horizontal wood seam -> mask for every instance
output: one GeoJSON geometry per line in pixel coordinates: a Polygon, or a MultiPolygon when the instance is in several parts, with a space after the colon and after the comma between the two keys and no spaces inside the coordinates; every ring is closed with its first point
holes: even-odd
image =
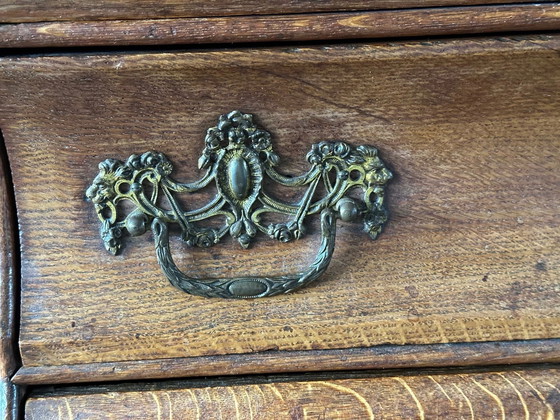
{"type": "Polygon", "coordinates": [[[252,17],[269,18],[278,18],[295,16],[338,15],[346,15],[360,13],[367,13],[415,11],[446,9],[466,9],[496,7],[514,7],[539,6],[551,4],[560,2],[550,0],[546,0],[542,2],[528,1],[523,1],[513,2],[509,1],[499,2],[500,1],[475,4],[437,5],[420,5],[400,7],[367,8],[359,9],[337,9],[318,11],[319,10],[299,11],[288,11],[264,13],[212,14],[205,15],[163,16],[147,18],[138,18],[127,16],[116,18],[82,19],[62,19],[27,21],[0,21],[0,26],[5,25],[17,25],[67,23],[127,22],[150,21],[162,21],[200,19],[248,18],[252,17]]]}
{"type": "MultiPolygon", "coordinates": [[[[255,0],[217,0],[209,3],[201,0],[189,0],[181,3],[171,0],[162,0],[158,2],[145,2],[141,6],[132,0],[123,0],[117,3],[106,0],[102,0],[95,4],[79,3],[68,0],[50,0],[38,3],[31,0],[19,0],[13,4],[0,4],[0,23],[9,23],[71,21],[88,21],[159,19],[242,16],[265,16],[316,13],[338,13],[374,10],[397,10],[417,8],[454,7],[464,6],[506,4],[534,4],[525,0],[510,0],[503,2],[490,0],[352,0],[341,2],[334,0],[326,0],[319,2],[311,0],[289,1],[273,0],[266,2],[255,0]]],[[[551,0],[545,0],[548,4],[551,0]]]]}
{"type": "Polygon", "coordinates": [[[150,380],[97,384],[98,383],[64,384],[49,386],[40,386],[31,388],[27,398],[39,398],[84,395],[89,395],[112,392],[128,392],[167,391],[187,389],[229,387],[278,383],[313,382],[327,380],[331,381],[364,379],[369,380],[375,380],[397,376],[408,378],[421,377],[429,375],[447,375],[451,376],[474,375],[493,373],[497,371],[505,373],[519,371],[546,372],[560,368],[560,364],[543,363],[542,364],[493,365],[466,367],[401,369],[345,371],[294,372],[286,374],[231,376],[180,378],[154,381],[150,380]]]}
{"type": "Polygon", "coordinates": [[[546,339],[502,342],[456,343],[428,345],[409,345],[405,346],[389,345],[341,350],[328,350],[281,352],[272,351],[259,353],[167,359],[145,360],[126,362],[93,363],[55,366],[23,367],[18,371],[13,379],[15,383],[29,385],[96,382],[149,379],[165,379],[186,377],[281,373],[381,369],[457,367],[467,367],[511,364],[560,363],[560,339],[546,339]]]}
{"type": "Polygon", "coordinates": [[[46,48],[104,46],[130,46],[246,43],[349,40],[473,34],[505,32],[560,30],[560,3],[455,7],[442,7],[333,13],[313,13],[278,15],[257,15],[216,18],[179,18],[167,19],[60,22],[25,23],[0,25],[0,45],[4,48],[46,48]]]}

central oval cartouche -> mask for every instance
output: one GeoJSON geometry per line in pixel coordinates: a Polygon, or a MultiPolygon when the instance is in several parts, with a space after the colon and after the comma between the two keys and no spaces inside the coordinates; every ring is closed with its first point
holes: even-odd
{"type": "Polygon", "coordinates": [[[228,165],[228,176],[231,189],[237,199],[241,200],[247,197],[250,187],[249,166],[243,157],[237,156],[230,161],[228,165]]]}

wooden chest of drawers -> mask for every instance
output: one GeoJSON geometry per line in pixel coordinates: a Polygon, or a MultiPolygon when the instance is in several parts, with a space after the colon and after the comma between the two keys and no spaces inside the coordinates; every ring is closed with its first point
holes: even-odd
{"type": "MultiPolygon", "coordinates": [[[[168,20],[130,22],[131,29],[154,24],[154,38],[122,37],[122,44],[163,45],[154,50],[108,51],[123,22],[106,22],[107,31],[93,39],[90,32],[99,22],[71,22],[76,19],[99,19],[99,12],[76,9],[43,16],[68,23],[30,23],[0,27],[7,47],[101,45],[98,50],[8,50],[0,60],[0,125],[5,146],[2,268],[5,394],[14,402],[26,385],[25,411],[28,418],[125,418],[129,417],[230,418],[365,418],[384,413],[402,417],[518,417],[532,414],[550,418],[560,411],[559,374],[553,365],[560,358],[560,190],[560,57],[560,38],[554,33],[360,42],[163,48],[190,39],[211,12],[194,13],[173,4],[165,15],[140,11],[133,18],[168,20]],[[115,256],[105,251],[94,206],[85,197],[102,161],[157,150],[170,158],[173,179],[191,182],[202,177],[197,162],[205,146],[205,134],[221,115],[237,109],[254,115],[255,124],[271,132],[280,172],[296,176],[310,169],[306,156],[314,142],[335,141],[375,146],[395,178],[385,187],[389,221],[378,239],[371,242],[360,223],[339,222],[334,258],[325,275],[308,287],[286,295],[254,299],[217,299],[190,295],[169,285],[158,264],[151,234],[123,238],[122,252],[115,256]],[[169,24],[178,25],[179,40],[160,32],[169,24]],[[66,36],[81,27],[77,41],[66,36]]],[[[308,267],[319,244],[318,216],[309,218],[308,235],[296,242],[280,243],[259,234],[253,247],[245,250],[231,237],[211,248],[190,248],[173,229],[171,244],[176,265],[196,277],[278,276],[308,267]]],[[[292,19],[285,38],[257,26],[237,35],[279,39],[333,39],[320,31],[325,19],[352,20],[339,38],[378,37],[364,22],[395,16],[418,16],[419,28],[432,12],[484,20],[483,10],[511,14],[514,27],[502,18],[487,30],[557,29],[559,5],[545,5],[325,13],[263,18],[259,22],[292,19]],[[297,30],[297,19],[317,20],[316,30],[297,30]]],[[[268,184],[267,191],[285,202],[297,203],[303,192],[268,184]]],[[[205,205],[216,194],[211,189],[180,201],[189,210],[205,205]]],[[[22,21],[23,3],[7,9],[6,21],[22,21]]],[[[230,17],[226,27],[258,18],[230,17]]],[[[203,41],[221,40],[218,25],[203,41]]],[[[123,18],[125,3],[105,18],[123,18]]],[[[353,10],[378,8],[358,1],[353,10]]],[[[279,8],[271,3],[261,13],[277,13],[279,8]]],[[[245,9],[233,9],[224,15],[243,15],[245,9]]],[[[301,12],[306,5],[300,4],[286,11],[301,12]]]]}

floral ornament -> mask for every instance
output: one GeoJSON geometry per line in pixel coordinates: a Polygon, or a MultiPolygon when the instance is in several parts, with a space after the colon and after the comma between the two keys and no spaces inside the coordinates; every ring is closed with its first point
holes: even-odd
{"type": "Polygon", "coordinates": [[[236,110],[227,114],[223,114],[219,117],[217,127],[220,130],[226,132],[232,128],[240,128],[246,130],[252,130],[256,128],[253,122],[253,114],[246,114],[236,110]]]}
{"type": "Polygon", "coordinates": [[[204,228],[199,230],[194,233],[190,232],[183,232],[182,239],[190,246],[195,246],[203,248],[207,248],[213,246],[219,239],[217,234],[215,230],[208,228],[204,228]]]}
{"type": "Polygon", "coordinates": [[[293,221],[288,223],[274,224],[269,225],[267,232],[270,237],[277,240],[281,242],[287,242],[291,241],[295,239],[300,239],[305,233],[304,226],[293,221]]]}
{"type": "Polygon", "coordinates": [[[122,244],[122,229],[118,226],[112,226],[109,221],[105,221],[102,225],[100,229],[100,235],[108,252],[114,255],[116,255],[121,248],[122,244]]]}
{"type": "Polygon", "coordinates": [[[238,220],[230,226],[229,231],[230,235],[238,240],[242,247],[247,248],[249,245],[253,237],[257,234],[258,230],[257,225],[244,215],[238,220]]]}
{"type": "Polygon", "coordinates": [[[372,240],[376,239],[381,232],[384,224],[388,221],[388,214],[385,208],[377,208],[367,212],[364,216],[364,231],[369,235],[372,240]]]}
{"type": "Polygon", "coordinates": [[[254,124],[252,115],[242,113],[238,111],[234,111],[230,113],[220,116],[217,126],[208,129],[205,138],[205,147],[198,163],[199,169],[205,169],[211,166],[212,163],[219,159],[219,154],[232,145],[238,146],[243,145],[249,146],[258,152],[262,152],[262,155],[267,163],[273,166],[278,164],[279,158],[277,154],[273,152],[270,132],[260,129],[254,124]]]}
{"type": "Polygon", "coordinates": [[[271,135],[267,131],[261,130],[256,130],[250,137],[252,142],[252,146],[257,150],[262,151],[270,148],[271,144],[271,135]]]}
{"type": "Polygon", "coordinates": [[[170,175],[173,169],[171,162],[162,153],[150,151],[139,155],[132,154],[126,161],[125,168],[133,170],[154,169],[159,175],[164,176],[170,175]]]}
{"type": "Polygon", "coordinates": [[[222,132],[215,127],[208,129],[205,140],[206,149],[210,151],[215,151],[222,147],[224,142],[224,137],[222,132]]]}
{"type": "Polygon", "coordinates": [[[248,136],[247,131],[240,127],[229,128],[231,129],[228,132],[228,139],[230,143],[240,144],[244,144],[248,138],[248,136]]]}
{"type": "Polygon", "coordinates": [[[307,155],[307,160],[313,164],[320,164],[326,161],[330,158],[336,158],[345,159],[349,163],[360,163],[357,155],[351,153],[354,151],[352,146],[342,141],[333,142],[327,141],[326,141],[313,145],[311,150],[307,155]]]}

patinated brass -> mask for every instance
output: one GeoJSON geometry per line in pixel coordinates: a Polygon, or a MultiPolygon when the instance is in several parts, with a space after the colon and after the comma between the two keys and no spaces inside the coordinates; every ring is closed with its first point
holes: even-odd
{"type": "Polygon", "coordinates": [[[192,183],[180,183],[171,178],[173,164],[161,153],[152,151],[129,157],[126,162],[110,158],[100,163],[99,172],[86,194],[93,203],[101,223],[100,234],[108,251],[115,255],[120,249],[125,232],[134,237],[145,233],[150,225],[154,236],[157,258],[162,270],[174,286],[191,294],[209,297],[234,298],[250,298],[270,296],[289,292],[304,286],[319,277],[327,269],[334,249],[337,218],[347,221],[362,220],[365,232],[373,239],[377,237],[387,219],[387,213],[383,203],[386,184],[392,177],[374,147],[362,145],[356,147],[341,141],[326,141],[313,145],[306,158],[312,166],[307,173],[294,177],[282,175],[276,169],[280,159],[273,149],[270,133],[257,127],[254,123],[252,115],[234,111],[219,117],[218,125],[207,130],[204,149],[198,163],[199,168],[207,171],[201,179],[192,183]],[[317,213],[321,215],[321,244],[314,263],[304,272],[278,277],[251,277],[216,279],[200,279],[189,277],[179,270],[173,261],[169,247],[168,223],[177,223],[182,231],[182,239],[191,246],[210,247],[217,243],[228,234],[237,239],[242,247],[247,248],[259,231],[283,243],[301,238],[305,234],[304,221],[306,217],[317,213]],[[212,183],[217,186],[218,194],[201,209],[184,211],[175,197],[178,193],[195,193],[212,183]],[[263,180],[265,176],[284,186],[305,188],[301,201],[297,203],[285,203],[274,198],[263,190],[263,180]],[[268,225],[262,222],[263,213],[282,214],[291,217],[288,222],[268,225]],[[221,228],[201,227],[194,223],[214,216],[224,216],[225,222],[221,228]],[[120,200],[128,200],[136,207],[126,215],[117,205],[120,200]],[[355,189],[361,192],[362,200],[348,197],[349,191],[355,189]],[[317,187],[322,181],[325,190],[320,199],[314,198],[318,192],[317,187]]]}

